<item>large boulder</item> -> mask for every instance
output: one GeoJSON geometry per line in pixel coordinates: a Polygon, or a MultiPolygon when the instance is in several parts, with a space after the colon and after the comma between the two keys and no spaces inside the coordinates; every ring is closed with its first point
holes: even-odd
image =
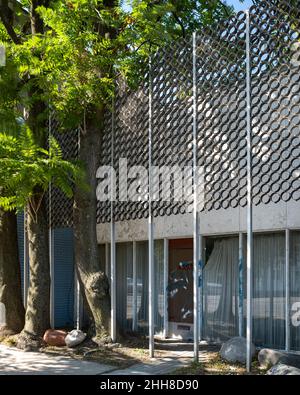
{"type": "Polygon", "coordinates": [[[66,345],[69,347],[74,347],[78,345],[84,341],[87,335],[80,330],[71,330],[73,331],[69,332],[65,339],[66,345]]]}
{"type": "Polygon", "coordinates": [[[263,348],[258,354],[258,360],[262,368],[266,369],[279,363],[283,365],[292,366],[296,368],[300,369],[300,355],[292,353],[281,351],[272,350],[268,348],[263,348]]]}
{"type": "Polygon", "coordinates": [[[66,345],[65,340],[67,334],[65,331],[61,330],[48,329],[45,333],[43,337],[44,342],[51,346],[54,346],[61,347],[66,345]]]}
{"type": "Polygon", "coordinates": [[[280,363],[275,365],[265,374],[268,375],[300,375],[300,369],[296,368],[297,367],[290,366],[283,364],[280,363]]]}
{"type": "MultiPolygon", "coordinates": [[[[242,337],[234,337],[223,344],[221,348],[220,353],[221,357],[225,360],[233,363],[237,362],[245,364],[246,362],[246,339],[242,337]]],[[[251,353],[252,359],[255,354],[256,350],[255,346],[251,343],[251,353]]]]}

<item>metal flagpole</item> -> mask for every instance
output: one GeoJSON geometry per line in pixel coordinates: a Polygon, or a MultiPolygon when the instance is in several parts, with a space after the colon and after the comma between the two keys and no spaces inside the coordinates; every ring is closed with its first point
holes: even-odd
{"type": "Polygon", "coordinates": [[[132,294],[133,299],[132,308],[132,329],[134,332],[137,331],[137,245],[136,241],[133,241],[132,248],[133,246],[133,296],[132,294]]]}
{"type": "MultiPolygon", "coordinates": [[[[75,294],[76,306],[75,304],[76,312],[76,329],[79,330],[82,328],[83,314],[83,298],[81,293],[81,289],[78,272],[77,270],[76,261],[75,262],[75,294]]],[[[78,156],[80,154],[81,142],[81,131],[79,127],[77,130],[78,156]]]]}
{"type": "Polygon", "coordinates": [[[109,247],[110,249],[109,243],[106,243],[105,246],[105,274],[108,278],[109,274],[109,261],[110,263],[109,254],[109,247]]]}
{"type": "Polygon", "coordinates": [[[250,66],[251,68],[250,49],[250,18],[249,9],[246,12],[246,82],[247,104],[247,328],[246,333],[247,355],[247,371],[250,372],[252,359],[251,352],[253,321],[253,242],[253,223],[252,200],[252,139],[251,116],[251,73],[250,66]]]}
{"type": "MultiPolygon", "coordinates": [[[[54,328],[54,233],[52,227],[52,187],[50,181],[49,186],[49,234],[48,239],[49,247],[48,245],[49,251],[49,256],[50,276],[50,324],[51,328],[54,328]]],[[[49,148],[50,150],[51,138],[50,140],[51,134],[51,130],[52,126],[51,119],[51,112],[49,107],[48,132],[48,138],[49,148]]]]}
{"type": "Polygon", "coordinates": [[[167,290],[168,284],[168,273],[169,253],[169,241],[165,237],[164,242],[164,271],[163,269],[164,276],[163,280],[164,284],[164,328],[163,337],[166,339],[168,336],[168,288],[167,290]]]}
{"type": "MultiPolygon", "coordinates": [[[[115,232],[114,209],[114,184],[115,182],[113,174],[111,174],[111,227],[110,231],[111,235],[111,282],[110,286],[111,292],[111,336],[112,342],[116,342],[117,335],[116,332],[116,251],[115,232]]],[[[111,162],[112,170],[114,167],[114,142],[115,120],[115,105],[113,100],[112,121],[111,144],[111,151],[112,153],[111,162]]]]}
{"type": "Polygon", "coordinates": [[[198,260],[199,270],[198,277],[199,275],[198,288],[199,298],[198,302],[199,308],[198,312],[199,316],[199,340],[200,342],[203,338],[203,247],[204,239],[202,235],[199,235],[199,256],[198,260]]]}
{"type": "Polygon", "coordinates": [[[149,206],[148,229],[148,234],[149,272],[149,334],[149,352],[150,358],[154,358],[154,242],[153,227],[152,206],[151,201],[152,203],[152,77],[151,73],[152,69],[151,64],[151,57],[149,60],[149,131],[148,142],[149,164],[149,206]]]}
{"type": "Polygon", "coordinates": [[[285,273],[285,293],[286,291],[285,300],[285,332],[286,330],[285,347],[286,351],[290,351],[290,230],[286,228],[285,236],[286,252],[285,273]]]}
{"type": "Polygon", "coordinates": [[[113,342],[116,342],[116,264],[115,243],[115,224],[113,218],[111,221],[111,338],[113,342]]]}
{"type": "Polygon", "coordinates": [[[76,329],[79,330],[81,329],[81,319],[82,313],[81,315],[82,305],[80,289],[80,284],[78,278],[77,273],[75,270],[74,281],[74,293],[75,307],[75,311],[74,320],[76,325],[76,329]]]}
{"type": "Polygon", "coordinates": [[[239,316],[239,336],[242,337],[243,335],[243,305],[244,301],[243,282],[243,235],[240,231],[239,236],[239,262],[238,266],[239,278],[239,297],[238,302],[239,308],[238,312],[239,316]]]}
{"type": "MultiPolygon", "coordinates": [[[[50,289],[50,324],[51,328],[54,328],[55,324],[54,313],[54,280],[55,282],[54,277],[55,277],[54,272],[54,233],[50,223],[49,234],[49,253],[50,273],[50,278],[51,282],[50,289]]],[[[50,207],[50,213],[51,211],[51,205],[50,207]]]]}
{"type": "Polygon", "coordinates": [[[24,252],[23,262],[24,266],[23,287],[23,294],[24,304],[25,310],[27,307],[27,299],[28,291],[29,283],[28,285],[29,275],[28,277],[29,271],[29,264],[28,259],[29,261],[28,252],[28,246],[27,225],[27,215],[26,208],[24,208],[24,247],[23,254],[24,252]]]}
{"type": "Polygon", "coordinates": [[[197,180],[197,88],[196,65],[196,31],[193,34],[193,105],[193,168],[194,188],[193,223],[193,304],[194,326],[194,360],[198,362],[199,352],[199,316],[198,311],[199,295],[198,291],[199,279],[198,267],[199,253],[199,220],[197,206],[197,189],[198,185],[197,180]]]}

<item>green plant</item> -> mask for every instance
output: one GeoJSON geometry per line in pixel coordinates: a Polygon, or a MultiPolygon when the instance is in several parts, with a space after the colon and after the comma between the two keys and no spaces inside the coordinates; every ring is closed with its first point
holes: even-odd
{"type": "Polygon", "coordinates": [[[22,210],[25,206],[29,207],[31,216],[35,217],[40,206],[42,200],[48,189],[50,184],[58,188],[68,197],[73,196],[73,187],[74,183],[81,184],[84,188],[83,177],[83,171],[79,164],[64,160],[61,149],[57,141],[52,137],[49,138],[49,150],[40,147],[35,143],[33,135],[28,127],[22,126],[18,136],[14,136],[4,133],[0,133],[0,185],[2,192],[0,199],[0,206],[5,210],[22,210]]]}

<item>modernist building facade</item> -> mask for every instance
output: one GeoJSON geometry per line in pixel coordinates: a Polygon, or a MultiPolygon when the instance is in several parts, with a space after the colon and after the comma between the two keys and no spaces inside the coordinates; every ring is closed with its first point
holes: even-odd
{"type": "MultiPolygon", "coordinates": [[[[99,199],[97,215],[97,232],[102,266],[111,280],[112,308],[112,324],[125,332],[132,331],[169,338],[193,339],[197,328],[198,340],[221,342],[231,337],[246,334],[246,327],[252,324],[253,341],[256,345],[300,351],[300,78],[298,57],[299,20],[294,8],[289,6],[290,11],[263,3],[245,13],[240,13],[210,30],[200,32],[162,49],[151,60],[149,69],[137,91],[131,92],[119,82],[112,113],[108,114],[103,144],[102,165],[115,167],[117,196],[112,200],[99,199]],[[154,194],[160,195],[164,186],[163,181],[158,182],[156,191],[150,179],[150,190],[138,191],[140,198],[133,201],[120,198],[125,195],[121,185],[122,169],[118,168],[120,160],[126,158],[129,169],[133,166],[192,168],[191,178],[190,201],[153,199],[154,194]],[[197,214],[189,206],[197,194],[196,165],[203,170],[203,205],[197,214]],[[251,324],[246,313],[251,302],[251,324]],[[247,261],[253,281],[248,282],[247,261]],[[247,291],[250,283],[251,299],[247,291]],[[247,260],[252,249],[253,257],[247,260]]],[[[52,225],[53,324],[57,327],[71,325],[79,321],[79,296],[74,274],[71,223],[61,221],[63,215],[54,213],[52,225]]],[[[53,198],[59,208],[64,198],[53,198]]],[[[171,186],[176,183],[176,174],[171,174],[171,186]]],[[[129,187],[139,177],[132,177],[129,187]]],[[[106,177],[98,176],[99,184],[106,177]]]]}

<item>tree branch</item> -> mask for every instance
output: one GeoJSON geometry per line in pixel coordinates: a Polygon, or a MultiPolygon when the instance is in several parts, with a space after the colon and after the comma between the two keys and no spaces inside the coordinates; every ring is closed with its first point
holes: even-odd
{"type": "Polygon", "coordinates": [[[31,26],[32,34],[42,34],[44,31],[44,24],[40,16],[37,11],[37,8],[41,6],[48,7],[49,7],[49,0],[32,0],[31,5],[30,12],[31,22],[31,26]]]}
{"type": "Polygon", "coordinates": [[[219,2],[227,16],[228,17],[230,17],[231,16],[229,10],[228,11],[228,6],[223,3],[223,1],[219,0],[219,2]]]}
{"type": "Polygon", "coordinates": [[[19,44],[21,43],[21,39],[16,33],[13,27],[13,13],[11,9],[9,8],[8,4],[8,0],[0,0],[0,18],[8,34],[11,39],[15,44],[19,44]]]}

